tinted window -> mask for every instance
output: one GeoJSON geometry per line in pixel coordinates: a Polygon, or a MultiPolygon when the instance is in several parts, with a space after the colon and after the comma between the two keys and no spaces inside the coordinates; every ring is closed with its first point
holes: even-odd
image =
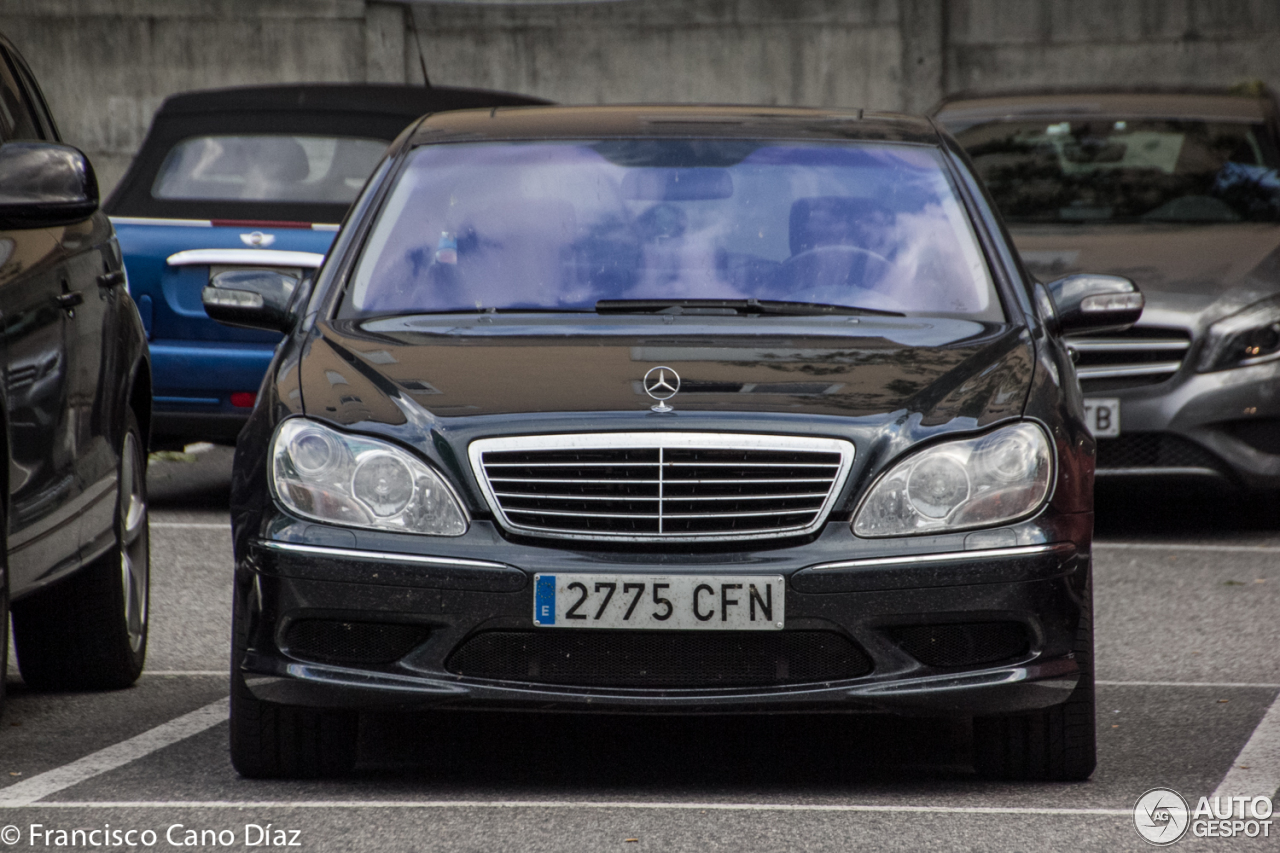
{"type": "Polygon", "coordinates": [[[153,198],[167,200],[245,200],[350,204],[386,150],[387,143],[383,140],[297,135],[242,135],[238,136],[203,136],[186,139],[173,147],[161,166],[151,190],[153,198]]]}
{"type": "Polygon", "coordinates": [[[6,56],[0,63],[0,134],[6,140],[16,139],[39,140],[43,137],[24,93],[12,71],[6,56]]]}
{"type": "Polygon", "coordinates": [[[1064,118],[984,123],[958,132],[957,139],[967,150],[1007,220],[1027,222],[1083,222],[1118,221],[1197,222],[1280,221],[1280,162],[1275,141],[1263,125],[1178,119],[1148,120],[1064,118]]]}
{"type": "Polygon", "coordinates": [[[354,276],[347,314],[470,311],[479,309],[592,310],[597,300],[665,298],[757,299],[817,302],[912,313],[940,313],[999,320],[1003,315],[968,220],[935,149],[903,145],[779,144],[740,140],[623,140],[563,143],[496,143],[429,146],[415,150],[379,216],[354,276]]]}
{"type": "Polygon", "coordinates": [[[59,141],[59,134],[51,113],[40,89],[22,58],[14,54],[8,54],[11,67],[21,82],[32,108],[40,128],[41,137],[50,141],[59,141]]]}

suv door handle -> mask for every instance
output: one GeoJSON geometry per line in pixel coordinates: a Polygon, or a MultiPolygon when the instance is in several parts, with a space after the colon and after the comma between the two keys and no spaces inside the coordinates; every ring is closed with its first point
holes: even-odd
{"type": "Polygon", "coordinates": [[[71,291],[56,296],[55,300],[60,307],[64,309],[69,310],[83,303],[83,295],[77,291],[71,291]]]}
{"type": "Polygon", "coordinates": [[[124,270],[117,270],[102,274],[97,278],[97,282],[100,287],[108,288],[124,284],[126,276],[124,270]]]}

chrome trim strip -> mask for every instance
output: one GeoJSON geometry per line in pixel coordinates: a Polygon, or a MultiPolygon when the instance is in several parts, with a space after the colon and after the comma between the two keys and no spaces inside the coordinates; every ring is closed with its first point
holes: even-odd
{"type": "Polygon", "coordinates": [[[808,571],[823,571],[901,565],[913,565],[979,559],[1028,556],[1073,548],[1068,542],[1051,544],[975,550],[969,551],[956,551],[893,557],[868,558],[834,563],[820,564],[808,567],[808,571]]]}
{"type": "Polygon", "coordinates": [[[108,218],[115,225],[137,225],[160,226],[197,227],[212,227],[211,220],[180,219],[168,218],[133,217],[121,216],[112,216],[108,218]]]}
{"type": "Polygon", "coordinates": [[[1221,478],[1225,476],[1222,472],[1211,468],[1190,466],[1180,467],[1169,466],[1171,467],[1149,467],[1095,468],[1095,476],[1151,476],[1155,475],[1176,476],[1207,476],[1221,478]]]}
{"type": "Polygon", "coordinates": [[[1068,347],[1076,349],[1082,352],[1112,352],[1135,351],[1186,350],[1190,348],[1190,341],[1183,339],[1142,339],[1126,341],[1122,340],[1096,339],[1079,339],[1068,337],[1066,341],[1068,347]]]}
{"type": "Polygon", "coordinates": [[[323,263],[325,256],[319,253],[269,249],[197,249],[177,252],[167,258],[167,264],[174,267],[198,265],[227,265],[257,267],[269,266],[274,267],[298,267],[312,269],[319,268],[323,263]]]}
{"type": "Polygon", "coordinates": [[[458,558],[443,558],[388,552],[348,549],[325,546],[305,545],[274,540],[257,540],[258,545],[271,550],[325,557],[333,557],[384,562],[395,562],[439,566],[455,566],[465,568],[499,569],[506,570],[512,568],[506,564],[458,558]]]}
{"type": "Polygon", "coordinates": [[[1081,379],[1116,378],[1122,377],[1159,375],[1176,373],[1181,366],[1182,362],[1161,362],[1145,365],[1136,365],[1088,366],[1076,368],[1077,376],[1081,379]]]}
{"type": "MultiPolygon", "coordinates": [[[[802,535],[815,531],[823,524],[842,490],[856,453],[853,443],[843,439],[775,435],[652,431],[648,432],[562,434],[477,439],[468,446],[468,453],[473,473],[496,520],[506,529],[546,538],[586,541],[746,541],[802,535]],[[538,514],[538,510],[503,506],[492,485],[501,482],[523,482],[637,484],[668,484],[783,483],[818,482],[831,484],[820,507],[768,513],[778,515],[813,515],[807,524],[747,533],[591,533],[532,526],[514,521],[507,513],[538,514]],[[491,484],[483,463],[483,453],[490,452],[530,450],[614,449],[619,448],[650,449],[727,449],[825,452],[841,454],[838,466],[829,477],[745,480],[696,479],[620,480],[494,478],[491,484]]],[[[659,511],[644,517],[660,520],[664,515],[659,502],[659,511]]],[[[706,516],[728,518],[744,514],[722,513],[706,516]]],[[[791,495],[772,496],[782,501],[791,495]]]]}

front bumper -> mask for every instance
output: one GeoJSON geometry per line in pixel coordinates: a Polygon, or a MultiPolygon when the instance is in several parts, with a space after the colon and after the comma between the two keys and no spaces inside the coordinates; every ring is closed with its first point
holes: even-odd
{"type": "Polygon", "coordinates": [[[1097,477],[1107,479],[1187,478],[1261,490],[1280,489],[1280,440],[1273,438],[1280,430],[1280,361],[1203,374],[1192,373],[1186,364],[1176,377],[1162,384],[1108,392],[1085,391],[1085,397],[1114,397],[1120,399],[1122,432],[1119,439],[1099,439],[1097,477]],[[1172,447],[1164,437],[1170,436],[1177,445],[1172,447]]]}
{"type": "MultiPolygon", "coordinates": [[[[1087,534],[1074,542],[1054,541],[1032,525],[1012,533],[1016,546],[964,551],[964,535],[945,541],[884,543],[892,553],[850,561],[828,559],[857,545],[845,522],[832,522],[816,541],[792,548],[728,555],[590,553],[505,543],[486,549],[486,561],[465,558],[461,543],[433,555],[351,547],[354,534],[314,525],[294,525],[307,531],[291,538],[252,542],[237,569],[236,623],[239,670],[255,697],[276,703],[331,708],[489,708],[565,711],[720,713],[832,710],[959,716],[1008,713],[1052,706],[1065,701],[1080,677],[1074,651],[1089,563],[1087,534]],[[828,631],[847,637],[871,659],[870,673],[844,680],[705,689],[625,688],[466,677],[448,671],[449,654],[480,631],[548,631],[534,628],[532,574],[539,571],[610,573],[715,573],[780,573],[787,577],[786,631],[828,631]],[[422,628],[426,638],[392,663],[352,664],[313,659],[290,650],[286,634],[298,619],[405,624],[422,628]],[[894,640],[889,629],[905,625],[966,624],[1016,621],[1026,629],[1027,646],[1005,660],[940,668],[921,663],[894,640]]],[[[476,522],[467,536],[503,543],[484,522],[476,522]]],[[[1084,515],[1072,527],[1087,530],[1092,520],[1084,515]]]]}

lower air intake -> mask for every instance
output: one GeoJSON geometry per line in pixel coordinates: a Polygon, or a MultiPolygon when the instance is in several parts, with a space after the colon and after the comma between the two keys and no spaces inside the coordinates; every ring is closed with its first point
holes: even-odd
{"type": "Polygon", "coordinates": [[[582,686],[649,688],[724,688],[799,684],[841,680],[864,675],[872,670],[872,662],[858,646],[838,632],[802,631],[712,633],[708,632],[550,631],[488,631],[469,637],[447,659],[448,671],[471,678],[582,686]]]}
{"type": "Polygon", "coordinates": [[[283,639],[286,652],[296,658],[322,663],[345,664],[382,664],[394,662],[407,654],[427,637],[428,629],[412,625],[371,623],[330,620],[306,619],[291,622],[283,639]]]}
{"type": "Polygon", "coordinates": [[[891,629],[887,632],[893,641],[910,655],[928,666],[944,668],[988,664],[1010,659],[1026,654],[1030,646],[1025,626],[1018,622],[990,622],[982,623],[905,626],[891,629]]]}

